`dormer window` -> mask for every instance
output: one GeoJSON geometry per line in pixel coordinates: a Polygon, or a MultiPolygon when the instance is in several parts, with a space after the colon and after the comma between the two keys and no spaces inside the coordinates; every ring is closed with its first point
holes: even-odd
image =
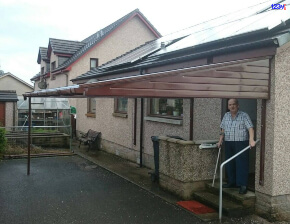
{"type": "Polygon", "coordinates": [[[56,62],[55,61],[51,63],[51,71],[53,71],[56,67],[56,62]]]}
{"type": "Polygon", "coordinates": [[[49,63],[46,63],[46,72],[50,72],[50,68],[49,63]]]}
{"type": "Polygon", "coordinates": [[[90,58],[90,69],[98,67],[98,59],[96,58],[90,58]]]}

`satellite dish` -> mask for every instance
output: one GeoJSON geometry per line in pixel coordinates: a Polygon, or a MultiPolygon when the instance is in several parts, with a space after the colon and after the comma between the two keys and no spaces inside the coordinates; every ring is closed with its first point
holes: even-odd
{"type": "Polygon", "coordinates": [[[47,87],[47,83],[45,81],[41,81],[38,83],[38,87],[41,89],[46,89],[47,87]]]}

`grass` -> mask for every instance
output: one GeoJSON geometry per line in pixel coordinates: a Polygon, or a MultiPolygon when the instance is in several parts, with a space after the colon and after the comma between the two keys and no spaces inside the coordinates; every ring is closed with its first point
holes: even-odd
{"type": "MultiPolygon", "coordinates": [[[[23,147],[19,146],[11,145],[8,144],[4,153],[0,153],[0,158],[3,158],[4,155],[14,155],[27,154],[28,152],[28,151],[27,147],[23,147]]],[[[38,146],[34,146],[32,145],[30,152],[32,154],[50,153],[68,152],[67,150],[61,149],[63,150],[45,149],[43,148],[38,146]]]]}

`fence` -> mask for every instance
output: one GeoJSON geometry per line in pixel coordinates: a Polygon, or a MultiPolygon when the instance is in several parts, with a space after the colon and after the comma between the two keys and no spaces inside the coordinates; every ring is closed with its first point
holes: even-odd
{"type": "MultiPolygon", "coordinates": [[[[65,126],[31,126],[31,141],[32,147],[40,147],[44,149],[49,149],[71,151],[71,138],[72,134],[70,125],[65,126]]],[[[19,147],[27,149],[28,143],[28,126],[12,126],[10,127],[0,127],[1,128],[6,130],[5,138],[7,138],[7,142],[10,147],[19,147]]]]}

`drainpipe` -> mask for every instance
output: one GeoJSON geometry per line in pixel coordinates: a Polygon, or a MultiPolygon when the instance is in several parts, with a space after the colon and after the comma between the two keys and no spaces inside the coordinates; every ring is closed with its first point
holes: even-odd
{"type": "Polygon", "coordinates": [[[264,174],[265,156],[265,141],[266,123],[266,100],[264,99],[262,100],[261,117],[261,137],[260,154],[260,169],[259,184],[262,186],[264,186],[264,174]]]}
{"type": "Polygon", "coordinates": [[[136,141],[137,135],[136,137],[137,128],[136,130],[137,124],[137,98],[135,98],[134,101],[134,138],[133,143],[136,147],[136,141]]]}
{"type": "Polygon", "coordinates": [[[27,159],[28,157],[27,166],[27,175],[30,175],[30,151],[31,147],[30,149],[31,145],[31,97],[28,97],[29,109],[29,113],[28,117],[29,115],[28,124],[28,155],[27,159]]]}
{"type": "Polygon", "coordinates": [[[14,102],[13,103],[13,126],[16,126],[15,122],[16,124],[16,107],[17,109],[16,104],[18,103],[14,102]]]}
{"type": "Polygon", "coordinates": [[[142,167],[143,163],[142,155],[143,143],[143,125],[144,109],[144,100],[145,99],[141,98],[141,113],[140,128],[140,167],[142,167]]]}
{"type": "Polygon", "coordinates": [[[190,129],[189,134],[190,132],[189,140],[193,141],[193,122],[194,116],[193,118],[194,114],[194,98],[191,98],[190,101],[190,129]]]}
{"type": "Polygon", "coordinates": [[[66,86],[68,86],[68,75],[69,74],[65,73],[66,77],[66,86]]]}
{"type": "MultiPolygon", "coordinates": [[[[141,98],[141,104],[140,111],[141,109],[140,113],[141,111],[140,120],[140,167],[144,166],[143,165],[143,154],[142,156],[143,148],[143,135],[144,119],[144,98],[141,98]]],[[[144,68],[140,68],[139,72],[141,76],[142,75],[144,74],[144,68]]]]}

